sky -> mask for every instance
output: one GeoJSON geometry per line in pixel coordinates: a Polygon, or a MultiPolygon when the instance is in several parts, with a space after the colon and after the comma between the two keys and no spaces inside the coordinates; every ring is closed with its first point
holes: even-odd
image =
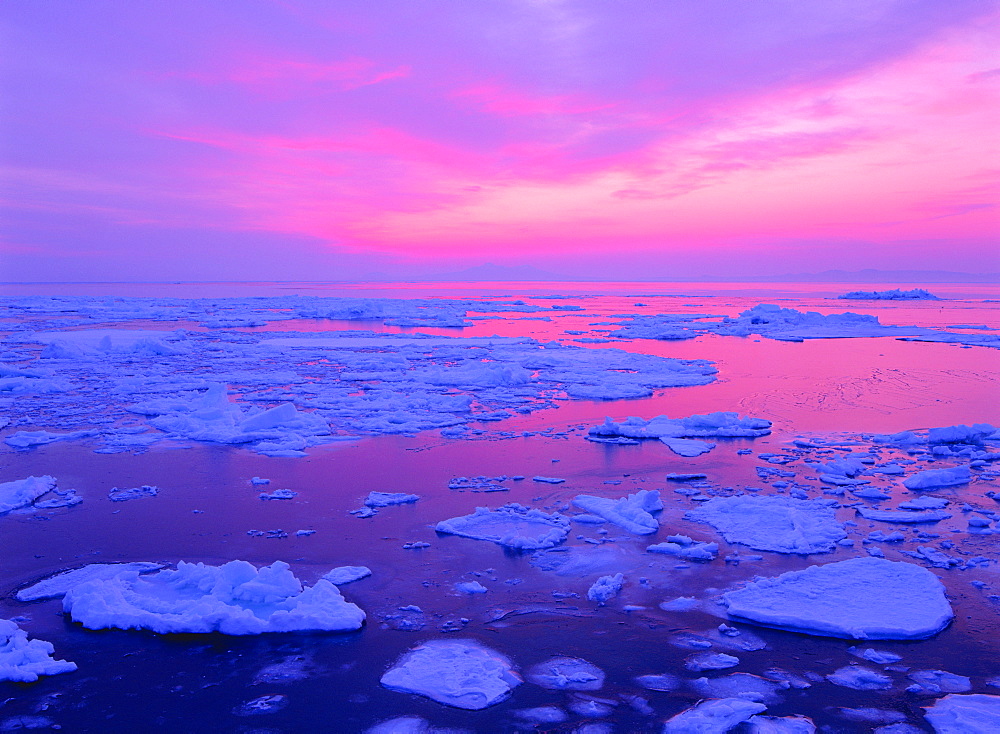
{"type": "Polygon", "coordinates": [[[373,277],[423,277],[489,263],[539,268],[562,276],[616,279],[764,275],[843,269],[1000,271],[1000,145],[1000,1],[966,0],[327,0],[6,0],[0,14],[0,281],[351,280],[373,277]]]}

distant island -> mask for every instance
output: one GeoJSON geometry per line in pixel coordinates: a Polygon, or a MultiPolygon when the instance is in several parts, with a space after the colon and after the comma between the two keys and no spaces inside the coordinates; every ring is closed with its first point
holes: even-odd
{"type": "Polygon", "coordinates": [[[838,296],[839,299],[863,300],[942,300],[925,289],[916,288],[909,290],[894,289],[885,291],[854,291],[838,296]]]}

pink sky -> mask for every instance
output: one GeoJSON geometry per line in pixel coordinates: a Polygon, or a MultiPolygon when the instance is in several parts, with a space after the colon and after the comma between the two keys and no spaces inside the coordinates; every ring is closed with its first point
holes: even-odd
{"type": "Polygon", "coordinates": [[[537,266],[564,276],[641,279],[862,269],[1000,271],[1000,224],[996,202],[1000,116],[1000,4],[978,0],[761,0],[675,0],[669,3],[543,0],[308,2],[50,0],[0,5],[2,192],[0,196],[0,280],[355,279],[376,271],[401,278],[492,263],[537,266]]]}

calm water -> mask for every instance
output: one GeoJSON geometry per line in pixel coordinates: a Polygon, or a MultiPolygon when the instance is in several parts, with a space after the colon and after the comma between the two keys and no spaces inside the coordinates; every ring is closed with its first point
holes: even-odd
{"type": "MultiPolygon", "coordinates": [[[[710,528],[683,520],[692,503],[664,479],[668,472],[705,471],[714,490],[767,487],[756,467],[771,467],[757,455],[786,449],[792,436],[887,432],[972,422],[1000,423],[1000,350],[881,339],[782,341],[707,336],[683,342],[630,341],[604,345],[664,356],[715,360],[720,379],[708,386],[667,389],[648,399],[609,402],[581,401],[483,426],[492,431],[552,431],[550,436],[448,440],[433,431],[416,436],[366,438],[313,449],[306,458],[269,458],[235,448],[203,445],[159,446],[143,454],[96,454],[84,440],[17,452],[0,443],[0,481],[49,473],[85,498],[79,507],[0,517],[0,617],[19,618],[32,635],[49,641],[80,670],[27,685],[0,684],[0,731],[33,723],[74,732],[359,732],[390,716],[420,715],[436,726],[483,732],[517,731],[515,710],[540,705],[568,705],[574,697],[525,683],[507,701],[480,712],[462,711],[379,687],[378,679],[400,654],[418,642],[450,635],[477,640],[508,655],[523,670],[556,654],[581,657],[605,670],[608,682],[595,696],[617,703],[605,721],[617,732],[659,731],[662,721],[700,699],[692,690],[646,691],[631,680],[637,675],[669,672],[692,679],[682,662],[693,651],[676,645],[679,632],[704,633],[724,620],[705,611],[664,612],[656,605],[681,595],[708,599],[747,578],[863,555],[860,545],[809,558],[761,552],[764,560],[726,563],[730,552],[756,553],[723,543],[718,560],[683,568],[667,557],[652,557],[641,550],[675,532],[721,541],[710,528]],[[338,565],[368,565],[373,577],[344,587],[345,596],[369,613],[365,629],[348,635],[272,635],[249,639],[85,630],[63,618],[58,600],[21,604],[10,596],[19,586],[61,569],[93,562],[140,560],[222,562],[238,558],[262,564],[285,559],[306,584],[338,565]],[[620,598],[599,609],[584,597],[594,577],[559,576],[491,543],[435,534],[436,521],[510,501],[556,510],[578,493],[619,496],[644,488],[660,488],[666,503],[659,534],[639,538],[612,527],[604,537],[591,526],[574,525],[568,544],[579,553],[597,552],[607,574],[622,570],[629,580],[620,598]],[[604,446],[583,440],[586,428],[610,417],[680,415],[730,409],[775,421],[771,437],[722,441],[711,454],[686,460],[655,441],[636,446],[604,446]],[[454,476],[559,476],[561,485],[506,481],[507,492],[485,494],[447,489],[454,476]],[[415,492],[422,500],[363,520],[348,515],[371,490],[415,492]],[[300,493],[293,501],[263,502],[249,480],[255,475],[300,493]],[[287,695],[288,706],[274,713],[246,716],[240,706],[266,693],[287,695]],[[262,667],[289,660],[301,662],[302,679],[259,681],[262,667]],[[120,503],[106,500],[111,487],[159,486],[159,496],[120,503]],[[491,590],[486,595],[458,596],[451,585],[476,578],[491,590]],[[288,538],[270,539],[247,535],[250,530],[287,530],[288,538]],[[634,695],[645,697],[654,714],[643,714],[627,702],[634,695]],[[417,619],[399,613],[399,607],[414,604],[425,611],[417,619]],[[402,550],[412,540],[432,543],[421,551],[402,550]],[[316,530],[313,536],[295,537],[297,529],[316,530]]],[[[830,301],[838,293],[875,286],[824,284],[367,284],[261,284],[1,286],[0,295],[36,294],[207,297],[292,294],[370,297],[524,298],[567,294],[586,309],[540,321],[497,313],[464,329],[418,330],[455,336],[508,335],[573,342],[567,331],[592,329],[619,313],[736,313],[763,301],[818,312],[872,312],[887,324],[934,326],[973,324],[1000,327],[994,285],[925,286],[948,301],[899,303],[830,301]]],[[[874,643],[900,654],[912,669],[941,669],[972,678],[973,692],[998,693],[984,682],[1000,672],[1000,646],[997,642],[1000,581],[996,563],[974,571],[939,570],[957,614],[953,625],[930,641],[874,643]]],[[[934,700],[906,693],[907,678],[898,671],[892,691],[858,692],[822,681],[805,690],[788,689],[768,715],[807,714],[832,733],[872,730],[838,715],[836,707],[892,709],[924,729],[920,706],[934,700]]],[[[766,640],[767,649],[743,653],[737,671],[760,675],[768,667],[824,675],[853,661],[848,642],[743,626],[766,640]]],[[[996,535],[971,536],[960,516],[922,530],[953,538],[967,555],[997,556],[996,535]]],[[[252,330],[372,328],[369,323],[301,321],[252,330]]],[[[986,480],[934,494],[982,504],[986,480]]],[[[569,732],[589,720],[572,714],[569,722],[545,730],[569,732]]],[[[811,476],[800,460],[781,468],[811,476]]],[[[845,506],[837,517],[856,522],[853,509],[845,506]]],[[[858,539],[875,526],[859,519],[858,539]]],[[[903,558],[886,544],[887,558],[903,558]]],[[[176,328],[161,322],[143,328],[176,328]]]]}

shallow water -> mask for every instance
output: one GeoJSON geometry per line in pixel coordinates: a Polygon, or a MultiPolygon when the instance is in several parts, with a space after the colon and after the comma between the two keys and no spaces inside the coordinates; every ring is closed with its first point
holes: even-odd
{"type": "MultiPolygon", "coordinates": [[[[516,731],[515,709],[569,703],[573,697],[525,683],[506,701],[483,711],[463,711],[380,687],[377,680],[399,655],[420,641],[450,636],[477,640],[507,655],[523,670],[554,655],[578,656],[604,669],[608,682],[594,695],[618,702],[607,721],[619,732],[658,731],[665,720],[702,697],[687,687],[671,692],[646,691],[632,680],[637,675],[672,673],[686,679],[732,672],[689,673],[682,662],[693,650],[676,646],[679,633],[702,634],[726,619],[712,598],[751,577],[864,555],[862,539],[876,527],[888,533],[899,526],[862,520],[849,505],[837,510],[856,546],[807,557],[761,552],[726,543],[712,528],[683,518],[697,503],[678,493],[667,472],[705,472],[711,492],[726,494],[750,487],[777,494],[756,468],[790,470],[819,497],[822,487],[802,458],[834,458],[844,452],[800,454],[788,465],[769,464],[759,454],[787,452],[794,436],[881,433],[973,422],[1000,423],[998,350],[880,338],[820,339],[798,343],[751,338],[704,336],[681,342],[634,340],[592,345],[716,363],[718,380],[706,386],[663,389],[651,398],[616,401],[561,400],[557,408],[483,424],[483,435],[451,440],[432,430],[415,436],[368,437],[311,448],[307,457],[274,459],[234,447],[191,443],[155,445],[145,453],[96,454],[85,439],[18,452],[0,443],[0,481],[49,473],[85,498],[77,507],[0,516],[0,618],[18,618],[31,635],[53,642],[58,657],[77,662],[80,670],[27,685],[0,683],[0,727],[13,727],[21,716],[43,717],[68,732],[169,731],[360,731],[392,716],[419,715],[435,725],[484,732],[516,731]],[[306,584],[336,565],[367,565],[374,575],[342,589],[369,614],[365,629],[351,634],[286,634],[247,638],[86,630],[62,617],[57,599],[27,604],[12,599],[15,589],[55,571],[94,562],[145,560],[222,562],[238,558],[261,565],[284,559],[306,584]],[[508,551],[495,544],[434,533],[434,522],[512,501],[548,510],[561,509],[579,492],[618,498],[639,489],[660,489],[666,505],[657,535],[638,537],[612,526],[573,525],[568,544],[575,552],[607,554],[604,569],[584,576],[561,576],[533,565],[531,555],[508,551]],[[628,447],[584,441],[585,429],[609,416],[679,416],[730,409],[774,421],[773,435],[755,439],[713,439],[719,447],[698,458],[681,458],[655,440],[628,447]],[[721,543],[719,559],[698,565],[642,552],[675,532],[721,543]],[[417,504],[386,508],[367,520],[349,515],[371,490],[413,492],[423,497],[417,504]],[[625,572],[625,590],[604,608],[586,600],[586,590],[598,574],[625,572]],[[447,489],[454,476],[528,476],[502,482],[508,491],[487,493],[447,489]],[[160,488],[156,497],[109,503],[108,490],[147,484],[160,488]],[[248,716],[242,704],[267,694],[287,695],[286,708],[248,716]],[[697,596],[704,608],[688,612],[662,612],[657,604],[679,596],[697,596]],[[475,579],[490,589],[486,595],[459,595],[452,584],[475,579]],[[294,500],[261,501],[260,490],[295,489],[294,500]],[[285,661],[297,675],[259,677],[264,667],[285,661]],[[639,695],[649,702],[653,715],[637,712],[625,699],[639,695]],[[564,477],[563,485],[532,482],[534,475],[564,477]],[[249,530],[289,532],[277,539],[248,535],[249,530]],[[417,617],[398,610],[413,603],[425,611],[417,617]],[[266,488],[250,485],[254,475],[272,479],[266,488]],[[412,541],[429,542],[429,549],[403,550],[412,541]],[[725,562],[731,553],[764,559],[725,562]]],[[[545,294],[552,291],[593,293],[566,301],[586,308],[539,321],[494,313],[464,329],[417,329],[422,333],[528,336],[574,343],[565,330],[586,330],[618,313],[735,313],[763,301],[814,311],[876,313],[884,323],[929,326],[963,323],[998,325],[989,286],[927,286],[934,293],[964,296],[959,302],[884,303],[823,300],[845,290],[811,284],[652,284],[545,286],[518,283],[477,289],[422,284],[393,292],[401,297],[545,294]]],[[[985,556],[992,562],[974,569],[933,569],[947,588],[957,618],[946,630],[926,641],[859,643],[898,653],[912,670],[941,669],[971,678],[974,693],[999,693],[985,682],[1000,673],[997,535],[968,533],[960,503],[1000,509],[984,492],[998,484],[987,470],[968,485],[932,492],[951,501],[952,519],[908,529],[904,544],[880,544],[890,560],[911,560],[898,552],[950,538],[964,557],[985,556]]],[[[806,714],[829,731],[871,731],[838,715],[836,707],[893,709],[929,732],[920,710],[934,698],[907,693],[904,673],[890,672],[895,684],[890,691],[856,691],[821,681],[804,690],[787,689],[768,715],[806,714]]],[[[767,649],[735,652],[742,663],[732,671],[759,674],[770,667],[825,675],[853,661],[850,642],[737,624],[765,640],[767,649]]],[[[159,287],[148,295],[224,296],[289,292],[285,284],[159,287]]],[[[872,479],[899,499],[914,496],[890,477],[872,479]]],[[[571,714],[569,722],[546,730],[571,731],[588,719],[571,714]]],[[[310,330],[318,324],[285,322],[263,328],[310,330]]],[[[362,322],[337,322],[317,330],[373,327],[362,322]]],[[[882,447],[880,464],[908,454],[882,447]]],[[[351,295],[387,296],[382,289],[352,289],[351,295]]]]}

